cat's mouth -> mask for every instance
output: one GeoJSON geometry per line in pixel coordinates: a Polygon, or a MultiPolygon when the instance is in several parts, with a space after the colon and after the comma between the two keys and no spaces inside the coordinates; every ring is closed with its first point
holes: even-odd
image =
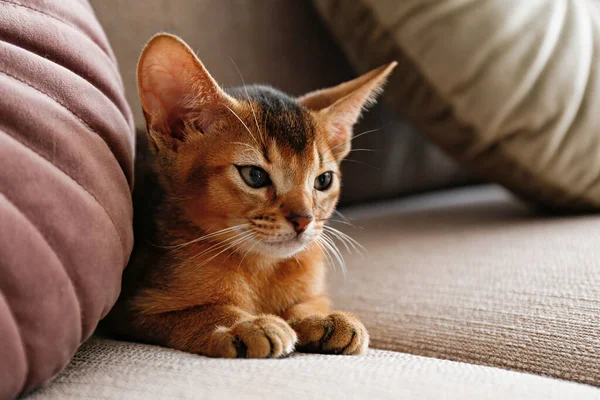
{"type": "MultiPolygon", "coordinates": [[[[319,234],[315,229],[309,229],[299,234],[283,233],[279,233],[276,237],[264,235],[259,235],[255,236],[251,243],[246,243],[246,251],[261,255],[269,258],[282,259],[287,259],[309,248],[311,244],[319,234]]],[[[239,233],[243,233],[242,229],[239,233]]]]}

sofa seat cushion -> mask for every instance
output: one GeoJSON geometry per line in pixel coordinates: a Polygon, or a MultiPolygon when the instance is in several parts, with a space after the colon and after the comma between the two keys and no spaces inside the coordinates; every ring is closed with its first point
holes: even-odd
{"type": "Polygon", "coordinates": [[[344,213],[358,229],[343,225],[344,229],[367,248],[364,258],[347,255],[348,272],[345,278],[341,273],[333,274],[330,285],[335,295],[336,306],[353,311],[362,317],[371,334],[373,347],[529,372],[596,385],[600,383],[600,216],[570,217],[551,217],[535,214],[497,186],[483,186],[439,193],[349,210],[344,213]]]}
{"type": "Polygon", "coordinates": [[[313,355],[295,355],[286,359],[268,360],[213,359],[154,346],[93,338],[84,344],[65,371],[53,383],[29,396],[27,400],[62,400],[88,398],[108,400],[117,399],[139,400],[190,399],[349,399],[495,400],[516,399],[531,400],[600,399],[600,389],[584,385],[498,369],[410,355],[387,351],[371,350],[361,357],[313,355]]]}

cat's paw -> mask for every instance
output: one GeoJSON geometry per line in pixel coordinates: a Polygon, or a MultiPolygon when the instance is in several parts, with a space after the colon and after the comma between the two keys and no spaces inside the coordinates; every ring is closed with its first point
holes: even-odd
{"type": "Polygon", "coordinates": [[[369,335],[365,327],[357,317],[349,313],[337,311],[325,316],[321,316],[315,315],[298,321],[292,322],[292,326],[298,335],[299,341],[298,350],[304,352],[333,354],[356,355],[363,354],[367,350],[369,343],[369,335]]]}
{"type": "Polygon", "coordinates": [[[212,357],[233,358],[275,358],[292,354],[297,340],[297,336],[293,329],[281,318],[269,314],[240,321],[229,328],[219,328],[212,334],[208,346],[208,355],[212,357]]]}

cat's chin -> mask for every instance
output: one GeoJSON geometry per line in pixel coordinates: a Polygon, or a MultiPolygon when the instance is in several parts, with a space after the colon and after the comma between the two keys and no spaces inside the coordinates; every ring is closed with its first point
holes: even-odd
{"type": "Polygon", "coordinates": [[[265,256],[273,258],[281,259],[285,259],[289,258],[302,251],[306,249],[306,245],[304,241],[297,238],[292,239],[278,242],[262,242],[258,248],[258,252],[265,256]]]}

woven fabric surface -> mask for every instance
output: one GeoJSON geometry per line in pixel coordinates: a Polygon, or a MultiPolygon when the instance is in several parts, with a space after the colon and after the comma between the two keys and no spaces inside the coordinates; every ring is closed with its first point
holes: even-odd
{"type": "Polygon", "coordinates": [[[362,357],[311,355],[299,355],[277,360],[235,360],[212,359],[159,347],[93,338],[82,347],[68,368],[53,383],[29,396],[27,400],[110,399],[146,400],[189,399],[391,399],[505,400],[600,399],[600,390],[589,386],[497,369],[409,355],[393,352],[372,350],[362,357]]]}
{"type": "Polygon", "coordinates": [[[342,228],[366,247],[365,257],[347,256],[348,272],[345,277],[340,273],[330,277],[330,286],[335,295],[336,306],[352,311],[361,316],[370,332],[373,347],[523,371],[596,385],[600,383],[600,216],[553,217],[537,215],[494,185],[439,193],[348,211],[344,214],[360,229],[342,228]]]}

